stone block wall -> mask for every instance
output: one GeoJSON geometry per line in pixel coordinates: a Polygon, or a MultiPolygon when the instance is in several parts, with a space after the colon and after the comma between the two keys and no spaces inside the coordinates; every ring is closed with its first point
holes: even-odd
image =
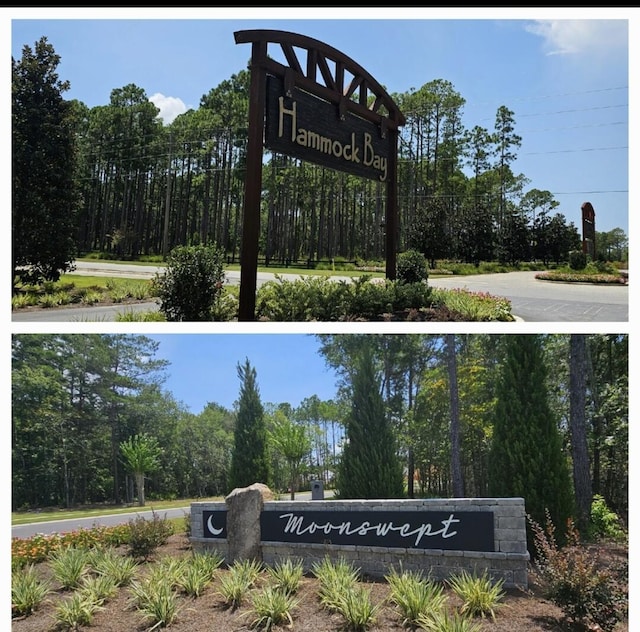
{"type": "MultiPolygon", "coordinates": [[[[321,512],[356,511],[438,511],[453,512],[476,511],[491,512],[493,516],[494,551],[473,551],[353,545],[319,544],[296,542],[261,542],[261,560],[269,566],[288,558],[301,559],[306,572],[312,570],[314,564],[327,557],[334,560],[344,559],[369,576],[381,578],[392,569],[420,571],[436,580],[442,580],[464,569],[475,574],[487,572],[494,581],[503,580],[505,587],[527,588],[529,555],[526,542],[526,516],[523,498],[459,498],[453,499],[353,500],[267,501],[263,503],[262,511],[281,513],[307,511],[321,512]]],[[[203,502],[191,504],[191,541],[194,549],[215,549],[230,563],[227,539],[204,538],[203,510],[226,510],[226,502],[210,503],[203,502]]]]}

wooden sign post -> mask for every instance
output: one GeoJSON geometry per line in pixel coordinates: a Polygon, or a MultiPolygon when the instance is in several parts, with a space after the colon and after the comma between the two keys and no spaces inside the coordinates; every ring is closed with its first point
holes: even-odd
{"type": "Polygon", "coordinates": [[[324,166],[386,183],[387,191],[385,226],[386,234],[386,278],[395,280],[398,224],[397,195],[397,156],[398,128],[405,124],[405,118],[391,98],[375,79],[346,55],[322,42],[299,34],[274,30],[247,30],[234,33],[236,44],[251,43],[249,124],[243,224],[239,305],[239,321],[255,320],[263,147],[324,166]],[[276,61],[268,55],[268,44],[279,45],[288,66],[276,61]],[[307,51],[305,68],[300,62],[295,49],[307,51]]]}

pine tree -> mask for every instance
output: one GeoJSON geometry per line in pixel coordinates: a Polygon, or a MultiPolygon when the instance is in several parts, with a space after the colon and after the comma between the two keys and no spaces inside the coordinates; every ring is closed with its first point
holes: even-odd
{"type": "Polygon", "coordinates": [[[63,100],[62,93],[70,88],[68,82],[60,81],[56,72],[60,59],[44,36],[36,44],[34,50],[25,45],[21,61],[12,60],[12,289],[18,279],[27,282],[57,281],[61,273],[71,269],[75,256],[76,217],[80,202],[74,174],[76,163],[76,150],[73,102],[63,100]]]}
{"type": "Polygon", "coordinates": [[[500,369],[496,394],[497,400],[493,429],[493,435],[489,458],[489,495],[497,497],[524,497],[527,514],[540,525],[546,524],[546,512],[548,512],[560,538],[563,533],[567,519],[571,514],[571,487],[568,465],[562,449],[562,440],[548,401],[546,382],[546,373],[541,336],[532,334],[518,335],[505,336],[505,356],[500,369]]]}
{"type": "Polygon", "coordinates": [[[396,443],[391,426],[386,415],[371,351],[365,347],[358,360],[357,367],[352,379],[352,400],[351,411],[346,426],[346,440],[337,475],[338,496],[343,499],[354,498],[370,499],[377,498],[398,498],[403,496],[403,477],[401,465],[396,452],[396,443]]]}
{"type": "Polygon", "coordinates": [[[269,485],[270,481],[270,472],[267,433],[263,406],[260,400],[256,371],[247,358],[243,365],[238,364],[237,369],[241,384],[234,437],[234,446],[232,455],[229,479],[229,490],[239,487],[246,487],[257,482],[269,485]]]}

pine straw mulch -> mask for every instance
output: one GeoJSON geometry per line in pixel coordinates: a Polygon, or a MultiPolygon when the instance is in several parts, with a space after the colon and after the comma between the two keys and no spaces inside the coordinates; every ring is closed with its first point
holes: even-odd
{"type": "MultiPolygon", "coordinates": [[[[532,574],[527,592],[509,588],[501,601],[495,618],[475,619],[482,632],[567,632],[574,629],[567,625],[559,608],[543,597],[543,592],[532,574]]],[[[226,609],[218,592],[221,579],[217,576],[200,597],[194,599],[181,596],[177,619],[166,628],[172,632],[248,632],[252,629],[251,590],[240,607],[235,610],[226,609]]],[[[324,610],[319,602],[317,580],[309,575],[304,577],[297,594],[298,604],[292,612],[293,623],[291,627],[279,626],[272,628],[272,632],[346,632],[342,616],[324,610]]],[[[98,612],[90,626],[79,628],[88,632],[143,632],[151,629],[152,624],[131,606],[129,589],[122,587],[115,598],[106,603],[103,610],[98,612]]],[[[363,579],[363,583],[370,592],[372,602],[380,605],[375,624],[368,628],[369,632],[406,632],[401,616],[388,600],[389,590],[386,582],[363,579]]],[[[54,617],[55,605],[69,595],[56,591],[40,609],[27,617],[12,619],[11,632],[52,632],[56,630],[54,617]]],[[[183,556],[191,554],[191,547],[185,534],[175,534],[156,551],[151,562],[167,556],[183,556]]],[[[628,552],[626,546],[597,547],[597,554],[604,564],[619,562],[627,559],[628,552]]],[[[461,601],[447,588],[449,608],[455,608],[461,601]]],[[[615,632],[629,632],[628,621],[617,625],[615,632]]],[[[48,570],[43,563],[37,567],[45,577],[48,570]]],[[[217,574],[226,572],[222,565],[217,574]]],[[[252,590],[259,590],[259,584],[252,590]]]]}

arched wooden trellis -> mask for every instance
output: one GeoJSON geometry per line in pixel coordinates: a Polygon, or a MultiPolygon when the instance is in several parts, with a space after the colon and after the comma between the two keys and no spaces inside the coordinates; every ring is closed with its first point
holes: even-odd
{"type": "Polygon", "coordinates": [[[325,43],[303,35],[277,30],[247,30],[234,33],[236,44],[251,43],[249,125],[241,263],[239,307],[239,321],[255,320],[255,307],[262,179],[262,163],[266,121],[266,143],[279,151],[366,177],[378,179],[387,183],[386,220],[386,277],[393,280],[396,276],[396,247],[398,226],[397,195],[397,156],[398,128],[406,123],[404,117],[389,95],[373,77],[349,57],[325,43]],[[269,55],[269,44],[277,44],[288,65],[282,64],[269,55]],[[304,66],[298,55],[302,50],[305,54],[304,66]]]}

